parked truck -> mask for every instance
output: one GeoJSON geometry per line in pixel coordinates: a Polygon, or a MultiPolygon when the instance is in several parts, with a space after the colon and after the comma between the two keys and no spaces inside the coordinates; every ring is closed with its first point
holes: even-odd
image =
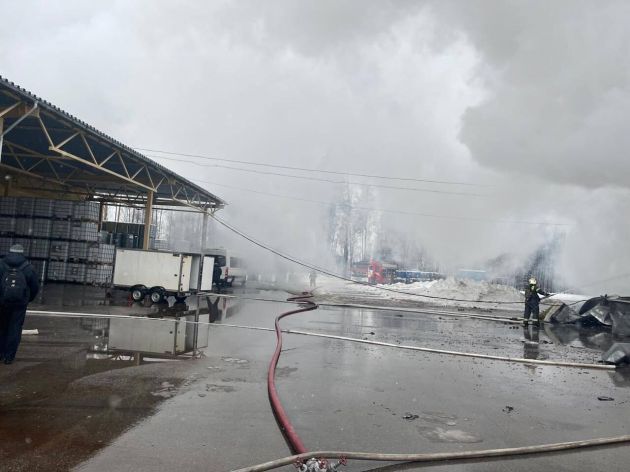
{"type": "Polygon", "coordinates": [[[242,286],[246,284],[248,277],[244,258],[230,250],[225,248],[210,248],[202,250],[204,254],[213,257],[215,261],[221,269],[221,277],[213,282],[220,286],[224,286],[231,287],[236,284],[242,286]]]}
{"type": "Polygon", "coordinates": [[[393,284],[395,281],[397,265],[393,263],[389,263],[378,261],[371,261],[368,267],[367,277],[370,284],[393,284]]]}
{"type": "Polygon", "coordinates": [[[126,289],[130,291],[131,296],[134,301],[141,301],[148,294],[153,303],[159,303],[163,301],[169,296],[174,296],[178,302],[183,302],[188,295],[200,291],[208,291],[212,290],[214,260],[212,256],[190,253],[128,249],[117,248],[114,267],[113,282],[114,287],[126,289]]]}

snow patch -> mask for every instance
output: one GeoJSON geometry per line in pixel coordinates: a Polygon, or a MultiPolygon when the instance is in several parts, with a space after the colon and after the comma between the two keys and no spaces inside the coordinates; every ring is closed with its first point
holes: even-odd
{"type": "Polygon", "coordinates": [[[349,297],[359,303],[377,300],[406,301],[415,301],[433,305],[469,307],[499,308],[507,310],[522,310],[523,295],[513,287],[489,283],[484,281],[462,280],[451,277],[445,279],[407,284],[401,283],[386,285],[367,286],[323,277],[314,293],[322,298],[339,296],[349,297]]]}

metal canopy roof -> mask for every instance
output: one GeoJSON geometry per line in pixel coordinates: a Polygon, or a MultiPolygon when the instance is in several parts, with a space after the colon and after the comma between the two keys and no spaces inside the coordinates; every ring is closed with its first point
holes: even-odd
{"type": "Polygon", "coordinates": [[[153,192],[153,205],[185,205],[204,210],[216,210],[226,205],[222,199],[83,122],[0,76],[0,172],[7,194],[23,194],[63,199],[89,199],[130,204],[145,203],[148,195],[153,192]]]}

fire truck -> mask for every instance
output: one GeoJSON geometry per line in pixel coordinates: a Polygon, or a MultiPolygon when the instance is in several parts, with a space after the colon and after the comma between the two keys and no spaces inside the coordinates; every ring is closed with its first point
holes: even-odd
{"type": "Polygon", "coordinates": [[[392,284],[395,282],[397,266],[396,264],[377,261],[371,261],[368,267],[368,283],[373,284],[392,284]]]}

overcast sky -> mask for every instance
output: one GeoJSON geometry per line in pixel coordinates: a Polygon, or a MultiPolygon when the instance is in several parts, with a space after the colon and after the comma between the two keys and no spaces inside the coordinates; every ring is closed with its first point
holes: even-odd
{"type": "MultiPolygon", "coordinates": [[[[0,32],[0,74],[132,146],[293,166],[480,184],[476,186],[369,180],[374,183],[418,188],[432,192],[374,188],[377,207],[452,217],[567,224],[560,226],[435,218],[383,213],[382,222],[417,239],[448,265],[467,265],[508,251],[523,256],[557,232],[566,233],[560,272],[569,283],[582,284],[630,272],[629,188],[630,44],[630,3],[623,1],[369,1],[365,0],[271,1],[79,1],[2,1],[3,26],[0,32]]],[[[341,186],[324,182],[309,182],[160,159],[162,163],[205,186],[231,203],[222,215],[249,233],[315,263],[325,257],[324,205],[254,194],[216,184],[323,201],[335,200],[341,186]]],[[[621,290],[628,285],[628,279],[589,286],[589,290],[621,290]]]]}

